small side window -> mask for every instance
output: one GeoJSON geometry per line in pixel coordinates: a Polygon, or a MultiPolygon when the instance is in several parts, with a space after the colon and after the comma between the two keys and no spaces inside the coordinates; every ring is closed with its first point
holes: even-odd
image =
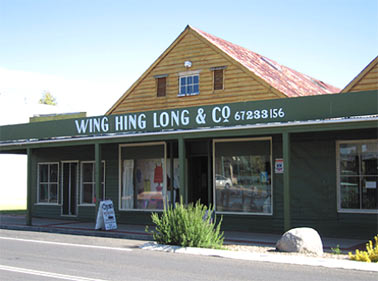
{"type": "Polygon", "coordinates": [[[166,77],[161,77],[157,78],[157,97],[161,97],[166,96],[166,77]]]}
{"type": "Polygon", "coordinates": [[[216,90],[222,90],[223,88],[223,69],[218,69],[214,70],[214,78],[213,89],[216,90]]]}

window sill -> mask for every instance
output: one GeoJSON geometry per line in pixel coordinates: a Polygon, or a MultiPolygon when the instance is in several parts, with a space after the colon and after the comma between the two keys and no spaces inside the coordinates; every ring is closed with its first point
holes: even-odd
{"type": "Polygon", "coordinates": [[[378,210],[374,209],[338,209],[338,213],[353,214],[378,214],[378,210]]]}
{"type": "Polygon", "coordinates": [[[35,203],[34,205],[39,206],[60,206],[60,205],[59,203],[55,203],[41,202],[37,202],[39,203],[35,203]]]}
{"type": "Polygon", "coordinates": [[[199,95],[199,91],[198,93],[184,94],[178,94],[178,97],[193,96],[199,95]]]}

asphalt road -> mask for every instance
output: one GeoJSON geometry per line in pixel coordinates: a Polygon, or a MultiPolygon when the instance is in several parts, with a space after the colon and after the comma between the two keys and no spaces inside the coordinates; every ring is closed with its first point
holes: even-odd
{"type": "Polygon", "coordinates": [[[262,280],[266,281],[273,280],[309,281],[316,280],[349,281],[362,280],[366,281],[377,280],[377,273],[316,267],[279,264],[264,262],[256,262],[183,254],[147,251],[137,248],[145,241],[79,236],[19,231],[0,230],[0,280],[91,280],[200,280],[262,280]]]}

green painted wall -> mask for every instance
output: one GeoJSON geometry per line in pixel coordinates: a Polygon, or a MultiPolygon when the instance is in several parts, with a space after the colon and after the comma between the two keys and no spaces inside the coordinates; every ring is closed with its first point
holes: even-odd
{"type": "MultiPolygon", "coordinates": [[[[361,129],[357,130],[321,132],[317,133],[291,133],[291,184],[290,189],[291,209],[290,213],[292,227],[307,226],[313,227],[319,231],[322,236],[349,237],[371,239],[373,235],[378,233],[378,214],[346,214],[337,212],[336,188],[336,140],[368,139],[377,138],[377,131],[373,129],[361,129]]],[[[245,215],[223,215],[223,228],[228,230],[247,231],[267,233],[282,233],[284,228],[283,221],[283,174],[273,174],[273,216],[245,215]]],[[[56,218],[60,218],[61,210],[60,206],[35,205],[37,181],[37,162],[43,162],[73,160],[85,161],[94,160],[94,145],[83,145],[81,146],[33,149],[33,216],[56,218]]],[[[119,156],[117,143],[102,144],[102,157],[106,164],[106,198],[112,199],[115,206],[118,223],[143,224],[151,223],[149,212],[140,212],[118,211],[118,205],[119,187],[118,183],[119,173],[118,160],[119,156]]],[[[273,163],[275,158],[282,158],[282,138],[280,134],[274,135],[256,135],[252,131],[245,131],[245,137],[272,137],[273,163]]],[[[77,220],[88,221],[95,221],[95,207],[79,206],[77,220]]],[[[219,135],[220,138],[227,135],[219,135]]]]}

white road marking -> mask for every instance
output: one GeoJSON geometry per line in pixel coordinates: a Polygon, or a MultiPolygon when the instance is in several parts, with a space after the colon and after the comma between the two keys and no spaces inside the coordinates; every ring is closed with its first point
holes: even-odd
{"type": "Polygon", "coordinates": [[[10,266],[0,265],[0,270],[9,271],[13,272],[40,276],[53,278],[58,279],[70,280],[75,281],[105,281],[107,280],[100,279],[96,279],[83,277],[68,275],[61,274],[49,272],[33,270],[24,268],[12,267],[10,266]]]}
{"type": "Polygon", "coordinates": [[[38,243],[45,244],[57,245],[64,246],[78,247],[85,248],[90,248],[107,250],[126,251],[132,251],[132,250],[127,248],[111,247],[99,246],[93,245],[75,244],[69,243],[55,242],[38,240],[24,239],[18,238],[4,237],[0,237],[0,239],[7,240],[19,241],[24,242],[38,243]]]}

